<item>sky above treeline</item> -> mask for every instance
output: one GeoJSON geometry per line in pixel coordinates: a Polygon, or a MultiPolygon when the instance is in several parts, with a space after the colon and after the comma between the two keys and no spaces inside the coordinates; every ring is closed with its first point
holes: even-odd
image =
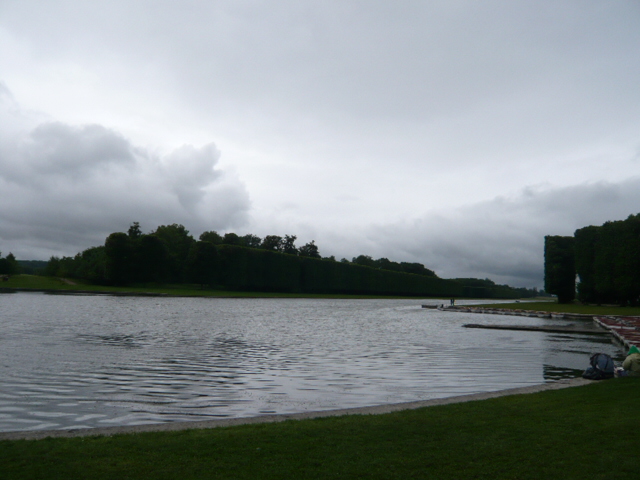
{"type": "Polygon", "coordinates": [[[575,229],[640,213],[640,2],[634,0],[434,1],[323,0],[319,1],[111,0],[107,2],[0,0],[0,251],[24,260],[74,255],[138,221],[145,233],[163,224],[183,224],[195,238],[207,230],[259,235],[298,235],[298,247],[314,239],[322,255],[349,259],[360,254],[423,264],[442,277],[480,277],[515,286],[542,287],[544,235],[572,235],[575,229]]]}

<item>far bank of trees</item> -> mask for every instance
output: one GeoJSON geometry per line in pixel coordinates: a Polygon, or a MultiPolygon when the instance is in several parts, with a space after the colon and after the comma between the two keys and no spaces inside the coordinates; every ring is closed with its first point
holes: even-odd
{"type": "Polygon", "coordinates": [[[248,291],[423,296],[506,298],[516,298],[537,295],[536,290],[514,289],[505,285],[496,285],[489,280],[467,279],[454,280],[440,279],[433,271],[418,263],[394,262],[384,258],[376,260],[364,255],[338,261],[334,257],[322,258],[314,240],[298,248],[295,244],[297,237],[293,235],[260,237],[250,234],[242,236],[232,233],[221,235],[213,231],[204,232],[196,241],[181,224],[164,225],[147,234],[143,233],[139,224],[135,221],[126,233],[116,232],[109,235],[103,246],[89,248],[73,257],[51,258],[46,266],[46,275],[76,278],[100,284],[122,285],[160,283],[182,283],[197,284],[203,287],[248,291]]]}
{"type": "Polygon", "coordinates": [[[545,236],[545,289],[550,293],[558,295],[559,301],[568,302],[576,297],[584,303],[629,305],[640,305],[640,215],[631,215],[626,220],[605,222],[602,226],[589,226],[576,230],[573,237],[545,236]]]}

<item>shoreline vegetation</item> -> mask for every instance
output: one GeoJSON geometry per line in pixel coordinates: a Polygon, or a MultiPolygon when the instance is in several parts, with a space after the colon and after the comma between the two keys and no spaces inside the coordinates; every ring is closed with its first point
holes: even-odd
{"type": "Polygon", "coordinates": [[[128,296],[190,297],[239,298],[319,298],[342,299],[395,298],[418,298],[408,296],[340,294],[298,293],[276,292],[238,291],[222,289],[203,288],[199,286],[186,284],[155,285],[151,284],[145,285],[111,286],[93,284],[78,280],[21,274],[12,276],[7,282],[0,283],[0,292],[8,293],[13,292],[40,292],[58,294],[102,294],[128,296]]]}
{"type": "Polygon", "coordinates": [[[419,298],[423,299],[434,298],[443,298],[443,296],[399,295],[380,295],[325,293],[272,292],[256,291],[247,291],[224,289],[218,289],[192,284],[156,284],[152,283],[121,286],[94,284],[83,280],[25,274],[11,275],[8,281],[0,283],[0,292],[23,291],[39,291],[49,293],[105,294],[139,296],[166,296],[199,297],[259,298],[333,298],[337,299],[396,298],[419,298]]]}

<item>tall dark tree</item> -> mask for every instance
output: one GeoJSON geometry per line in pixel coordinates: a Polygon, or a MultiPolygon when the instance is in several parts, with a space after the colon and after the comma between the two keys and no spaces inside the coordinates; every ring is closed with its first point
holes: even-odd
{"type": "Polygon", "coordinates": [[[285,236],[282,242],[281,251],[284,253],[292,255],[298,255],[298,250],[295,246],[295,241],[298,237],[294,235],[285,235],[285,236]]]}
{"type": "Polygon", "coordinates": [[[575,252],[574,246],[575,242],[573,237],[563,236],[545,236],[545,290],[552,294],[557,295],[559,303],[569,303],[574,300],[576,287],[575,252]]]}
{"type": "Polygon", "coordinates": [[[158,237],[165,246],[167,253],[169,280],[177,282],[184,281],[186,272],[185,271],[186,261],[190,251],[191,247],[195,241],[183,225],[176,224],[159,226],[153,234],[158,237]]]}
{"type": "Polygon", "coordinates": [[[205,231],[200,235],[199,240],[202,241],[206,241],[211,243],[215,245],[222,244],[223,242],[223,238],[215,231],[205,231]]]}
{"type": "Polygon", "coordinates": [[[168,253],[164,243],[155,235],[143,235],[140,239],[137,245],[137,251],[139,270],[139,280],[143,282],[151,282],[162,283],[167,279],[169,266],[168,253]]]}
{"type": "Polygon", "coordinates": [[[45,276],[53,277],[58,276],[58,272],[60,265],[60,258],[56,256],[51,256],[45,267],[44,272],[45,276]]]}
{"type": "Polygon", "coordinates": [[[5,258],[1,258],[0,254],[0,274],[7,274],[11,275],[19,273],[20,267],[15,257],[11,252],[5,258]]]}
{"type": "Polygon", "coordinates": [[[74,273],[74,277],[84,279],[94,283],[103,283],[107,281],[107,259],[104,245],[97,247],[92,247],[77,255],[75,260],[76,264],[74,273]]]}
{"type": "Polygon", "coordinates": [[[191,282],[199,284],[203,289],[206,284],[210,286],[215,284],[217,280],[219,267],[218,254],[216,246],[209,242],[199,241],[192,245],[187,261],[187,267],[188,277],[191,282]]]}
{"type": "Polygon", "coordinates": [[[261,238],[253,234],[248,234],[241,237],[241,245],[242,245],[249,248],[260,248],[262,242],[261,238]]]}
{"type": "Polygon", "coordinates": [[[363,255],[358,255],[360,256],[352,258],[352,263],[359,265],[372,267],[376,269],[376,264],[372,257],[371,256],[363,255]]]}
{"type": "MultiPolygon", "coordinates": [[[[299,248],[299,255],[303,257],[321,258],[318,248],[315,244],[314,239],[312,241],[306,244],[299,248]]],[[[335,257],[333,260],[335,261],[335,257]]]]}
{"type": "Polygon", "coordinates": [[[132,282],[132,275],[131,266],[133,262],[134,251],[130,237],[126,234],[121,232],[116,232],[108,236],[105,242],[106,268],[106,272],[107,280],[115,284],[122,285],[132,282]]]}
{"type": "Polygon", "coordinates": [[[282,237],[274,235],[269,235],[263,238],[261,248],[266,250],[275,251],[282,251],[282,237]]]}
{"type": "Polygon", "coordinates": [[[575,241],[575,266],[578,279],[577,291],[579,300],[583,302],[601,303],[602,299],[596,288],[596,278],[595,261],[598,242],[598,234],[601,227],[592,226],[588,226],[575,231],[574,235],[575,241]]]}
{"type": "Polygon", "coordinates": [[[431,270],[427,269],[424,265],[419,263],[415,263],[401,262],[400,264],[401,270],[406,273],[410,273],[419,275],[430,276],[438,276],[431,270]]]}
{"type": "Polygon", "coordinates": [[[128,236],[133,239],[136,239],[141,237],[142,236],[142,232],[140,227],[139,222],[133,222],[131,226],[129,227],[128,232],[128,236]]]}
{"type": "Polygon", "coordinates": [[[222,244],[229,245],[241,245],[241,239],[236,233],[230,232],[224,235],[222,242],[222,244]]]}

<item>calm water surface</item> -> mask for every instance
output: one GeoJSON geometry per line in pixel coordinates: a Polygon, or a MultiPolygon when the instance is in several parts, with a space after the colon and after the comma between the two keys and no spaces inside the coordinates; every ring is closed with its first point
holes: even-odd
{"type": "Polygon", "coordinates": [[[354,407],[446,397],[542,383],[579,374],[587,367],[590,353],[605,351],[619,360],[622,352],[607,336],[597,336],[469,329],[461,328],[464,323],[543,324],[551,321],[533,318],[440,312],[421,308],[422,300],[372,300],[157,298],[49,295],[34,293],[0,294],[0,431],[82,428],[249,416],[354,407]]]}

